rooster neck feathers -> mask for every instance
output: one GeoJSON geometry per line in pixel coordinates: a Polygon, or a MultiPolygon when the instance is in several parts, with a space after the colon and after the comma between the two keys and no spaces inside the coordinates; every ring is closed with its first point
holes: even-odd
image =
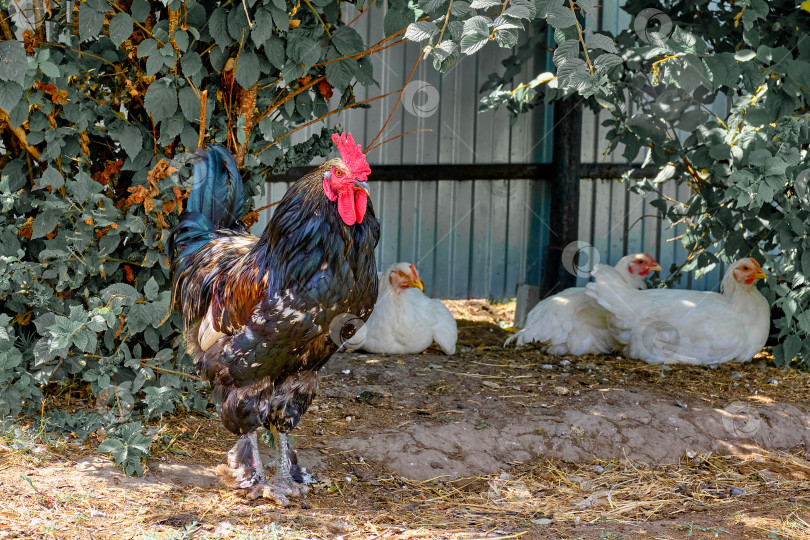
{"type": "MultiPolygon", "coordinates": [[[[375,244],[379,233],[379,225],[376,219],[348,226],[341,219],[336,204],[328,199],[322,188],[323,173],[335,165],[336,159],[322,165],[297,181],[287,192],[281,200],[261,237],[252,250],[252,256],[257,264],[265,268],[269,275],[269,289],[282,290],[306,283],[325,266],[331,268],[346,263],[352,266],[358,262],[358,246],[366,246],[370,240],[375,244]]],[[[374,217],[373,209],[369,203],[370,216],[374,217]]]]}

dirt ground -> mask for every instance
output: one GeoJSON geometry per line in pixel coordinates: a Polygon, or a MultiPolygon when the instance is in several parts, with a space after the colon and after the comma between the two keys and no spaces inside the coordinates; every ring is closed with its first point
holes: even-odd
{"type": "Polygon", "coordinates": [[[473,301],[448,303],[460,323],[459,353],[452,357],[432,353],[410,356],[339,354],[324,368],[320,394],[292,436],[300,461],[319,481],[306,497],[285,508],[246,498],[219,485],[214,471],[235,439],[213,418],[195,415],[175,416],[149,425],[165,436],[154,446],[145,477],[129,479],[104,456],[91,454],[97,441],[80,445],[72,441],[34,445],[22,452],[0,438],[0,538],[535,538],[539,539],[664,538],[810,538],[810,376],[795,370],[777,370],[765,353],[752,363],[709,368],[652,366],[616,357],[553,357],[531,348],[518,351],[501,348],[514,306],[473,301]]]}

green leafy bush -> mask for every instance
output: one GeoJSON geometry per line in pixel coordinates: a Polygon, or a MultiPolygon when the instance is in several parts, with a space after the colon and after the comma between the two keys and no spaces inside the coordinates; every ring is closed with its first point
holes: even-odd
{"type": "MultiPolygon", "coordinates": [[[[224,144],[235,154],[246,178],[246,211],[268,172],[280,172],[332,151],[329,128],[294,147],[287,135],[345,107],[369,106],[354,100],[355,85],[375,86],[370,56],[395,39],[415,17],[414,11],[400,10],[397,20],[385,23],[391,39],[369,46],[342,18],[339,2],[332,0],[291,3],[280,0],[222,1],[92,0],[55,4],[34,0],[32,13],[13,15],[7,2],[0,7],[0,197],[0,386],[0,416],[41,410],[45,401],[67,387],[109,425],[160,416],[180,407],[201,411],[210,406],[199,378],[186,376],[195,370],[180,340],[181,316],[171,312],[167,261],[163,251],[167,233],[183,209],[191,154],[202,141],[224,144]]],[[[51,422],[75,428],[74,416],[47,415],[51,422]]],[[[118,461],[136,471],[128,455],[118,461]]],[[[258,217],[248,212],[246,222],[258,217]]]]}

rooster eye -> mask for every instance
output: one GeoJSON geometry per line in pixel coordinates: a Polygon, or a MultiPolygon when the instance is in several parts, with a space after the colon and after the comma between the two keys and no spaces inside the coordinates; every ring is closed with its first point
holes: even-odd
{"type": "Polygon", "coordinates": [[[337,177],[342,177],[344,174],[342,170],[336,170],[335,174],[336,174],[337,177]]]}

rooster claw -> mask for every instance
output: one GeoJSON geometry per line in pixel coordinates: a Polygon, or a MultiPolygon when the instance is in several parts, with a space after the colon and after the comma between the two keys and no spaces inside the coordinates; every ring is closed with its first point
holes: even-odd
{"type": "Polygon", "coordinates": [[[308,490],[307,486],[295,483],[291,485],[283,484],[272,484],[265,482],[256,485],[251,489],[247,493],[248,498],[252,500],[263,498],[271,500],[280,506],[288,506],[290,503],[289,497],[298,497],[306,494],[308,490]]]}

